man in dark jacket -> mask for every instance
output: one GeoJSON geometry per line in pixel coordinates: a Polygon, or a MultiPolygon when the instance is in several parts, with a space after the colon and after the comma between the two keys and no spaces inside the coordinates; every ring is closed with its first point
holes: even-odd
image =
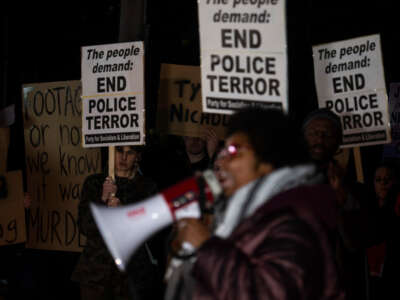
{"type": "Polygon", "coordinates": [[[308,164],[300,164],[303,152],[294,128],[290,125],[288,120],[281,112],[273,110],[248,109],[233,115],[230,120],[220,173],[221,184],[228,199],[223,218],[212,235],[200,221],[193,219],[183,219],[178,224],[180,241],[196,249],[196,257],[190,274],[193,278],[193,292],[188,296],[187,290],[181,289],[186,298],[177,295],[176,299],[256,299],[345,299],[339,283],[329,234],[335,229],[336,215],[334,193],[328,185],[314,185],[315,168],[308,164]]]}
{"type": "Polygon", "coordinates": [[[340,118],[329,109],[324,108],[309,112],[303,123],[303,131],[310,156],[322,177],[322,182],[329,184],[335,192],[337,205],[339,209],[338,220],[338,230],[335,237],[336,249],[336,257],[340,272],[340,276],[345,285],[346,299],[367,299],[368,289],[368,281],[365,253],[365,249],[374,243],[377,235],[375,222],[377,207],[375,208],[371,197],[364,185],[349,178],[345,171],[334,158],[342,142],[342,128],[340,118]]]}
{"type": "Polygon", "coordinates": [[[156,185],[152,180],[140,174],[138,167],[138,162],[140,158],[140,151],[137,146],[116,147],[115,164],[115,181],[103,174],[90,175],[84,182],[79,206],[78,224],[80,229],[87,237],[87,243],[71,279],[79,282],[81,289],[81,299],[148,299],[155,295],[157,290],[161,290],[161,277],[153,263],[153,258],[151,252],[155,250],[146,243],[135,254],[131,260],[130,268],[135,270],[129,273],[129,277],[119,271],[101,236],[95,223],[89,207],[90,202],[101,204],[111,207],[138,202],[156,193],[156,185]]]}

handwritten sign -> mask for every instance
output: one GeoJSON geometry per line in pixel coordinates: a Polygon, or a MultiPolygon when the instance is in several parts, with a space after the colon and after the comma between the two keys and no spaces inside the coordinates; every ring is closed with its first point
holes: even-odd
{"type": "Polygon", "coordinates": [[[84,149],[81,145],[81,86],[80,81],[68,81],[34,84],[27,84],[23,86],[23,110],[27,176],[27,187],[32,199],[32,206],[29,212],[28,219],[27,246],[31,248],[54,250],[81,251],[85,241],[84,237],[80,234],[77,224],[77,209],[83,181],[89,174],[101,172],[101,157],[99,149],[84,149]]]}
{"type": "Polygon", "coordinates": [[[200,67],[196,66],[187,66],[181,65],[163,64],[161,67],[160,84],[157,115],[158,128],[161,132],[178,135],[200,137],[204,136],[205,128],[212,128],[220,139],[224,139],[226,127],[229,117],[228,115],[206,113],[202,112],[201,97],[200,67]]]}
{"type": "Polygon", "coordinates": [[[2,128],[0,126],[0,173],[5,173],[7,168],[7,159],[9,143],[10,135],[10,131],[8,127],[2,128]]]}
{"type": "Polygon", "coordinates": [[[6,173],[0,173],[0,175],[6,180],[0,184],[6,184],[7,192],[7,196],[4,198],[0,198],[0,246],[15,244],[24,242],[26,241],[25,218],[25,212],[23,204],[24,195],[23,194],[22,171],[13,171],[6,173]]]}

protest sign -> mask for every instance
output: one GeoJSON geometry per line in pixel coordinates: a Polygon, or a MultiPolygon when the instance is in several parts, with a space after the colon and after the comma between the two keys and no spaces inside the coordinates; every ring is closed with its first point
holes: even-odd
{"type": "Polygon", "coordinates": [[[86,241],[79,231],[77,223],[77,214],[80,194],[83,182],[89,174],[101,172],[101,155],[99,149],[84,149],[81,145],[82,138],[81,133],[81,81],[67,81],[35,84],[27,84],[23,86],[23,112],[25,144],[27,183],[27,188],[32,198],[32,206],[29,211],[27,229],[27,246],[31,248],[54,250],[80,251],[86,241]]]}
{"type": "Polygon", "coordinates": [[[26,240],[25,217],[23,188],[22,175],[22,171],[14,171],[6,173],[0,173],[0,190],[3,190],[4,186],[7,192],[6,196],[0,195],[0,246],[15,244],[25,242],[26,240]]]}
{"type": "Polygon", "coordinates": [[[83,108],[82,121],[83,147],[99,147],[121,145],[141,145],[145,144],[144,125],[145,119],[144,104],[144,47],[143,42],[132,42],[128,43],[122,43],[82,47],[82,94],[83,108]]]}
{"type": "Polygon", "coordinates": [[[387,96],[383,68],[379,35],[371,35],[363,37],[315,46],[313,47],[314,69],[319,107],[328,107],[340,116],[343,129],[343,147],[366,146],[386,143],[390,141],[387,96]]]}
{"type": "Polygon", "coordinates": [[[288,96],[287,69],[285,0],[258,0],[254,1],[240,0],[198,0],[200,33],[202,98],[203,112],[228,114],[245,107],[253,107],[274,108],[288,110],[288,96]]]}
{"type": "Polygon", "coordinates": [[[0,126],[0,173],[5,173],[7,168],[7,158],[9,143],[10,135],[10,131],[8,127],[2,128],[0,126]]]}
{"type": "Polygon", "coordinates": [[[391,83],[389,93],[389,109],[391,132],[391,143],[384,145],[383,154],[384,158],[400,158],[400,83],[391,83]]]}
{"type": "Polygon", "coordinates": [[[161,68],[157,115],[157,127],[160,132],[178,135],[200,137],[204,136],[205,128],[212,128],[220,139],[225,138],[225,131],[229,116],[227,115],[202,113],[201,96],[200,67],[168,64],[162,64],[161,68]]]}

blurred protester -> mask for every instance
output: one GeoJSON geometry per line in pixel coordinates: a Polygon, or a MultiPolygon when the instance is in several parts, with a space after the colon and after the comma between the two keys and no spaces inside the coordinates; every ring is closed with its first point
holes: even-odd
{"type": "MultiPolygon", "coordinates": [[[[4,294],[7,299],[17,299],[24,298],[28,296],[35,297],[38,293],[38,288],[37,271],[35,269],[37,258],[32,256],[30,249],[25,249],[25,243],[16,244],[0,247],[0,295],[4,294]]],[[[32,198],[29,193],[24,193],[23,201],[25,212],[25,220],[26,230],[28,230],[28,211],[32,204],[32,198]]]]}
{"type": "Polygon", "coordinates": [[[372,244],[370,232],[374,226],[373,208],[366,187],[359,183],[353,181],[348,178],[346,172],[338,163],[334,158],[342,141],[342,130],[340,118],[329,109],[318,109],[308,114],[303,123],[303,132],[307,145],[310,158],[315,162],[321,176],[321,181],[330,185],[336,193],[336,203],[339,209],[338,220],[338,231],[334,237],[336,245],[336,255],[341,277],[345,285],[347,299],[366,299],[368,294],[368,286],[366,270],[366,261],[365,250],[367,246],[372,244]]]}
{"type": "Polygon", "coordinates": [[[338,282],[332,247],[329,238],[329,232],[335,229],[335,217],[334,194],[328,185],[314,185],[315,168],[311,165],[302,164],[303,152],[295,129],[281,112],[274,110],[247,109],[233,115],[230,119],[225,147],[217,161],[218,166],[217,173],[227,199],[225,212],[213,232],[199,219],[183,219],[178,222],[178,240],[181,245],[194,250],[191,264],[185,264],[186,269],[178,271],[171,275],[168,285],[165,299],[330,299],[345,299],[338,282]]]}
{"type": "Polygon", "coordinates": [[[371,300],[380,299],[396,299],[400,298],[400,292],[398,289],[398,279],[400,267],[400,260],[399,256],[400,250],[399,244],[400,240],[399,236],[400,228],[400,212],[398,209],[400,201],[400,194],[397,171],[394,166],[388,163],[382,163],[376,167],[374,177],[374,189],[379,211],[379,217],[378,230],[381,241],[367,250],[370,281],[370,286],[371,300]]]}
{"type": "Polygon", "coordinates": [[[397,172],[394,166],[388,163],[382,163],[376,167],[374,177],[374,184],[375,196],[377,200],[379,207],[383,207],[388,201],[388,196],[390,191],[399,185],[397,172]]]}
{"type": "Polygon", "coordinates": [[[129,278],[126,274],[119,271],[100,234],[91,214],[89,206],[90,202],[98,203],[110,207],[124,205],[140,201],[156,193],[156,186],[152,180],[142,175],[139,169],[139,163],[141,151],[141,146],[122,146],[116,147],[115,162],[115,181],[104,174],[96,174],[88,176],[83,185],[79,208],[78,222],[80,229],[87,237],[87,243],[71,279],[80,283],[82,300],[91,299],[151,299],[156,298],[162,284],[161,275],[154,264],[154,258],[153,254],[156,249],[147,242],[139,248],[132,258],[128,270],[133,268],[134,272],[129,272],[129,278]]]}
{"type": "Polygon", "coordinates": [[[202,171],[211,167],[216,154],[216,150],[221,143],[213,129],[204,127],[204,133],[202,137],[195,137],[172,135],[158,135],[154,134],[152,139],[150,139],[151,144],[145,154],[150,159],[146,159],[144,169],[148,171],[147,174],[152,174],[152,178],[156,180],[158,188],[162,190],[175,184],[180,181],[192,176],[198,171],[202,171]]]}
{"type": "MultiPolygon", "coordinates": [[[[204,138],[184,136],[183,139],[185,147],[186,157],[186,167],[185,177],[193,176],[197,173],[205,170],[214,168],[219,169],[219,165],[216,160],[218,152],[222,149],[222,147],[214,130],[210,128],[204,128],[204,138]],[[215,168],[214,165],[214,160],[215,162],[215,168]]],[[[167,280],[175,269],[181,266],[183,260],[179,255],[184,255],[184,251],[182,252],[180,248],[180,244],[176,239],[177,231],[176,224],[173,224],[170,234],[169,243],[167,247],[169,253],[167,261],[168,267],[166,272],[165,279],[167,280]]],[[[208,207],[207,210],[203,211],[201,220],[205,226],[211,230],[214,223],[214,208],[208,207]]]]}
{"type": "Polygon", "coordinates": [[[219,141],[217,136],[214,130],[210,128],[205,128],[203,137],[196,137],[184,136],[183,139],[186,153],[189,165],[189,169],[192,175],[197,171],[203,171],[206,169],[211,168],[214,160],[219,141]]]}

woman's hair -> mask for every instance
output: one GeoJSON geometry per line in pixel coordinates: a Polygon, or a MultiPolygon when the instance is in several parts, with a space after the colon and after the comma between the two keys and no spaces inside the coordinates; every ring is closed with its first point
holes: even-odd
{"type": "Polygon", "coordinates": [[[237,133],[242,133],[246,135],[256,155],[261,161],[271,163],[275,168],[287,165],[291,165],[305,161],[307,156],[306,148],[300,131],[294,127],[289,119],[282,111],[274,109],[247,108],[238,112],[232,116],[229,120],[227,131],[227,136],[237,133]]]}

